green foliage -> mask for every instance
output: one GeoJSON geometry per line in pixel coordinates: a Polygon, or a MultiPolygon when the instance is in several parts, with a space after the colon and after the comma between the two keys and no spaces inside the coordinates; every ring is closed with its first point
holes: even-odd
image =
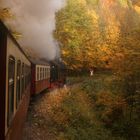
{"type": "Polygon", "coordinates": [[[77,0],[79,1],[68,0],[68,3],[66,7],[58,13],[57,14],[57,19],[56,17],[57,23],[56,25],[57,29],[55,33],[56,38],[58,39],[61,45],[62,52],[62,56],[65,61],[69,67],[74,69],[78,67],[79,68],[85,67],[86,68],[90,66],[93,66],[93,62],[91,62],[93,57],[90,53],[89,53],[91,49],[93,49],[89,44],[93,43],[92,44],[92,47],[95,42],[95,39],[93,38],[97,38],[97,36],[98,32],[96,28],[92,28],[98,26],[97,24],[97,20],[98,18],[95,11],[89,12],[88,8],[87,10],[87,5],[85,0],[77,0]],[[90,61],[89,65],[86,60],[85,62],[86,57],[90,61]]]}
{"type": "Polygon", "coordinates": [[[88,69],[92,67],[103,68],[115,68],[115,63],[117,69],[120,62],[122,62],[122,64],[128,60],[128,63],[123,65],[126,65],[133,62],[133,66],[137,66],[139,64],[136,62],[134,63],[131,59],[136,58],[136,53],[140,51],[139,48],[140,44],[139,40],[140,24],[140,13],[137,11],[140,11],[139,7],[135,7],[135,5],[132,5],[130,0],[103,0],[105,1],[97,0],[78,0],[76,1],[72,0],[68,0],[67,6],[59,12],[57,14],[56,19],[57,23],[56,27],[55,36],[60,43],[61,47],[61,51],[64,62],[70,69],[88,69]],[[130,54],[129,58],[127,54],[130,54]]]}
{"type": "Polygon", "coordinates": [[[111,133],[111,132],[104,127],[101,122],[98,121],[96,117],[96,113],[94,110],[94,108],[90,98],[87,96],[86,92],[83,92],[83,89],[80,88],[80,86],[75,86],[68,92],[70,92],[69,95],[64,98],[62,103],[61,106],[54,110],[55,112],[55,113],[59,114],[59,112],[63,112],[61,113],[65,116],[63,120],[55,122],[55,123],[59,129],[59,131],[57,134],[57,139],[63,140],[61,139],[70,140],[103,140],[101,139],[108,140],[121,140],[123,139],[118,136],[116,136],[114,137],[111,133]]]}
{"type": "Polygon", "coordinates": [[[86,0],[88,5],[91,6],[97,6],[99,2],[99,0],[86,0]]]}
{"type": "MultiPolygon", "coordinates": [[[[134,76],[130,78],[127,78],[125,82],[120,79],[117,75],[115,76],[110,74],[110,75],[107,74],[106,76],[104,75],[95,74],[94,78],[90,80],[86,80],[83,84],[83,88],[82,89],[86,91],[86,92],[93,102],[94,106],[94,110],[96,113],[97,118],[102,122],[107,129],[111,130],[112,134],[116,136],[121,136],[129,140],[130,139],[138,140],[140,137],[140,126],[139,115],[138,111],[140,107],[139,94],[134,93],[135,88],[140,86],[138,85],[134,81],[134,76]]],[[[137,91],[139,91],[138,88],[137,91]]]]}

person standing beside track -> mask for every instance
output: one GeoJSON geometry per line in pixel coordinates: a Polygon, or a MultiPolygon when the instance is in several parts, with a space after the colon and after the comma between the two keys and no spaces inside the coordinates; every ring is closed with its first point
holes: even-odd
{"type": "Polygon", "coordinates": [[[92,68],[90,71],[90,77],[92,77],[94,73],[94,70],[92,68]]]}

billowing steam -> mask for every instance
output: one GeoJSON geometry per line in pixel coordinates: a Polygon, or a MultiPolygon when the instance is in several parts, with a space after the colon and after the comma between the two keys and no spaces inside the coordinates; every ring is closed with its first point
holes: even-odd
{"type": "Polygon", "coordinates": [[[59,10],[64,6],[65,6],[65,0],[9,0],[2,0],[2,4],[4,8],[6,7],[10,8],[12,12],[15,17],[15,19],[11,20],[8,21],[9,25],[17,31],[21,33],[22,35],[21,40],[20,38],[19,43],[24,47],[29,47],[37,52],[38,55],[42,58],[46,58],[50,60],[55,59],[53,58],[59,57],[59,48],[57,43],[54,39],[53,36],[53,32],[55,28],[55,13],[59,10]]]}

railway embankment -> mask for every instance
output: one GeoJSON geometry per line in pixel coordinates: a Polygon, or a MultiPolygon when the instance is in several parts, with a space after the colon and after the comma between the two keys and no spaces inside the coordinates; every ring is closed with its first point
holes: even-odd
{"type": "Polygon", "coordinates": [[[30,105],[29,111],[24,131],[24,140],[129,140],[128,136],[130,132],[133,140],[137,140],[139,137],[138,125],[134,122],[130,124],[129,119],[125,113],[129,112],[128,106],[125,100],[119,93],[121,93],[120,83],[118,83],[115,75],[109,74],[96,74],[92,77],[83,77],[82,79],[78,78],[69,78],[68,81],[70,83],[69,86],[53,90],[48,93],[46,93],[34,98],[30,105]],[[133,130],[129,130],[128,124],[135,127],[132,128],[135,130],[135,135],[133,137],[133,130]],[[73,85],[72,82],[78,80],[73,85]]]}

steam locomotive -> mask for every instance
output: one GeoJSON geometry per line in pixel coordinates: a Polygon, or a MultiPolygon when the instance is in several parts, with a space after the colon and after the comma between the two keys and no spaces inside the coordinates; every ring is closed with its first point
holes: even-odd
{"type": "Polygon", "coordinates": [[[40,93],[47,88],[51,88],[51,86],[55,83],[59,83],[64,84],[65,80],[65,68],[63,67],[59,64],[53,62],[49,63],[44,63],[31,61],[26,55],[20,46],[15,39],[10,33],[6,26],[0,20],[0,140],[21,140],[22,133],[22,129],[25,121],[29,103],[31,95],[39,94],[40,93]]]}

